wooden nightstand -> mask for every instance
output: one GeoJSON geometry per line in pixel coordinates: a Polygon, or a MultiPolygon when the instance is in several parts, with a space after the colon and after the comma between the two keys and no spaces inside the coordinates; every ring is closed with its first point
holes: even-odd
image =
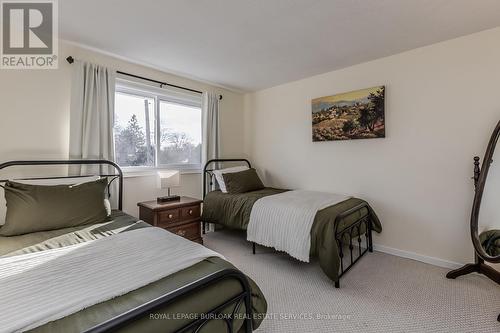
{"type": "Polygon", "coordinates": [[[180,200],[160,204],[155,201],[150,201],[138,203],[140,214],[140,219],[154,226],[160,227],[185,238],[203,244],[201,236],[201,222],[200,217],[202,200],[186,197],[181,197],[180,200]]]}

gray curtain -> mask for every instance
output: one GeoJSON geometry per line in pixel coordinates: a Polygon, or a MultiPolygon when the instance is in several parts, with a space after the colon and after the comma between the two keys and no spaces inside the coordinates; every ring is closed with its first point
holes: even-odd
{"type": "MultiPolygon", "coordinates": [[[[114,121],[115,83],[116,72],[103,66],[81,61],[74,61],[73,68],[70,113],[70,140],[69,155],[70,159],[100,159],[115,160],[113,131],[114,121]]],[[[92,174],[113,172],[113,168],[77,167],[70,169],[70,173],[79,175],[86,174],[92,174]]],[[[111,197],[116,200],[116,194],[111,197]]],[[[112,199],[112,204],[117,202],[112,199]]]]}
{"type": "MultiPolygon", "coordinates": [[[[202,162],[202,168],[205,164],[209,159],[219,158],[220,146],[219,114],[219,96],[214,93],[203,93],[202,114],[202,135],[203,139],[202,162]]],[[[213,224],[208,224],[208,231],[214,231],[215,227],[213,224]]]]}
{"type": "Polygon", "coordinates": [[[219,157],[220,144],[219,121],[219,98],[217,94],[213,93],[203,93],[202,121],[203,147],[202,156],[202,167],[208,160],[219,157]]]}

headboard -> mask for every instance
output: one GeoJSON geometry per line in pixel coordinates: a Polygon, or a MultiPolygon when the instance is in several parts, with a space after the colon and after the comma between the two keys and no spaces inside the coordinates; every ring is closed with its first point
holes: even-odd
{"type": "MultiPolygon", "coordinates": [[[[21,160],[19,161],[11,161],[0,164],[0,170],[10,167],[23,166],[39,166],[62,165],[87,165],[102,166],[107,165],[114,168],[115,172],[111,174],[101,173],[90,175],[82,175],[72,176],[68,175],[64,176],[44,177],[40,177],[30,178],[22,177],[23,180],[50,179],[58,179],[71,178],[95,176],[105,177],[108,178],[108,183],[107,190],[109,199],[111,194],[110,187],[114,180],[118,179],[118,209],[122,211],[123,205],[123,173],[120,167],[114,162],[106,160],[21,160]]],[[[8,181],[8,179],[0,179],[0,183],[4,183],[8,181]]]]}
{"type": "Polygon", "coordinates": [[[214,179],[216,177],[212,171],[222,169],[221,165],[224,163],[246,163],[249,168],[251,168],[251,163],[246,159],[211,159],[205,164],[203,172],[203,199],[215,183],[214,179]]]}

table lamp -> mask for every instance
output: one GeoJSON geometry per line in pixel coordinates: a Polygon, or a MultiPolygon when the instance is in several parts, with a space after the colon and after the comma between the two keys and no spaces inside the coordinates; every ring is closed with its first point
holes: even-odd
{"type": "Polygon", "coordinates": [[[171,195],[170,190],[171,187],[176,187],[180,185],[180,172],[177,170],[164,170],[162,171],[158,171],[157,175],[158,185],[157,187],[161,189],[168,189],[168,195],[166,196],[156,198],[158,203],[163,203],[173,201],[180,200],[180,196],[176,195],[171,195]]]}

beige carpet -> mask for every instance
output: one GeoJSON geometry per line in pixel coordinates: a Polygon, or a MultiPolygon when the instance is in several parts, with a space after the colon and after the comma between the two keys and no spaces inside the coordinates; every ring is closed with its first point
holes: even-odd
{"type": "Polygon", "coordinates": [[[240,232],[219,231],[205,235],[205,245],[210,248],[219,252],[258,283],[266,297],[269,305],[268,312],[273,319],[266,319],[257,332],[419,332],[500,332],[500,323],[495,320],[500,311],[500,287],[487,279],[475,274],[452,280],[445,279],[446,269],[377,252],[369,254],[360,260],[341,280],[341,289],[335,289],[332,282],[322,272],[318,264],[314,262],[309,264],[301,263],[283,254],[261,247],[257,247],[257,255],[252,255],[251,246],[240,232]]]}

